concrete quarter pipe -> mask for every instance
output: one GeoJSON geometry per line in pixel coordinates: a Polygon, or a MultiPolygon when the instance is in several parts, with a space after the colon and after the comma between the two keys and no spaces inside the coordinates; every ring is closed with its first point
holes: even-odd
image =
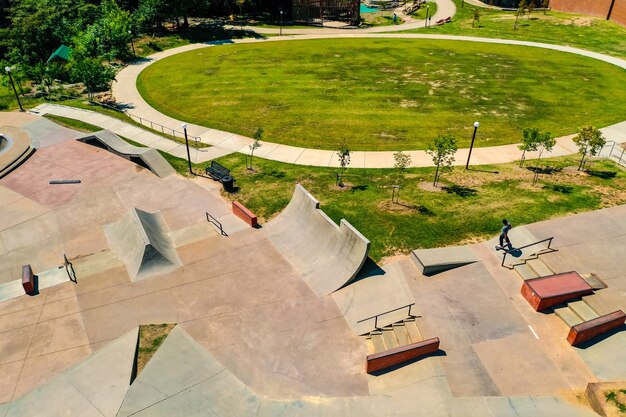
{"type": "Polygon", "coordinates": [[[370,242],[346,220],[342,219],[338,227],[319,207],[319,203],[305,188],[298,184],[290,202],[283,212],[264,227],[264,231],[270,240],[319,297],[327,295],[351,282],[360,270],[368,256],[370,242]]]}

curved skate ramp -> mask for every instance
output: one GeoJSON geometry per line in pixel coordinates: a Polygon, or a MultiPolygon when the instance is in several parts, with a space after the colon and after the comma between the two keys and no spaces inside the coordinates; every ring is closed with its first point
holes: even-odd
{"type": "Polygon", "coordinates": [[[264,230],[269,239],[318,296],[327,295],[351,282],[364,264],[369,252],[370,242],[346,220],[342,219],[338,227],[319,207],[319,203],[305,188],[298,184],[289,204],[280,215],[265,226],[264,230]]]}
{"type": "Polygon", "coordinates": [[[98,147],[105,148],[110,152],[122,157],[148,169],[158,176],[164,178],[176,172],[167,161],[156,149],[139,147],[131,145],[112,132],[107,130],[95,132],[95,133],[89,136],[77,139],[82,142],[98,147]]]}
{"type": "Polygon", "coordinates": [[[160,212],[150,213],[134,208],[118,221],[104,226],[104,231],[111,248],[115,251],[117,255],[126,265],[129,275],[133,281],[139,280],[154,274],[166,272],[181,265],[164,219],[160,212]]]}

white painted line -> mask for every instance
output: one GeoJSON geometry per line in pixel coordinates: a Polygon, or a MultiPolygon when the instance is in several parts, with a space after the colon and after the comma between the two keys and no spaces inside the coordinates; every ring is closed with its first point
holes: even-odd
{"type": "Polygon", "coordinates": [[[537,340],[538,339],[539,339],[538,335],[536,333],[533,328],[529,325],[528,326],[528,327],[531,331],[537,340]]]}

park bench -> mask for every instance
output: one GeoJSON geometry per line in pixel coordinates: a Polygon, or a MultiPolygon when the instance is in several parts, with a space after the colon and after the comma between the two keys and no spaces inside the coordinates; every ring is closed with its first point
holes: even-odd
{"type": "Polygon", "coordinates": [[[219,181],[223,181],[225,177],[230,177],[230,170],[215,161],[211,161],[211,165],[205,169],[206,174],[213,178],[215,180],[219,181]]]}
{"type": "Polygon", "coordinates": [[[452,19],[451,17],[447,17],[444,21],[444,23],[449,23],[453,20],[452,19]]]}
{"type": "Polygon", "coordinates": [[[436,20],[436,25],[441,25],[445,23],[445,19],[441,19],[437,21],[436,20]]]}

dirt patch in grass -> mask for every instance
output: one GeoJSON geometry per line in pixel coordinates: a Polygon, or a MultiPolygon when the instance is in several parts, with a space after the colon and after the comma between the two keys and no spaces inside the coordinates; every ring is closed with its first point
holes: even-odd
{"type": "Polygon", "coordinates": [[[420,182],[417,186],[423,190],[433,192],[443,192],[443,190],[441,187],[433,185],[433,183],[431,182],[420,182]]]}
{"type": "Polygon", "coordinates": [[[150,325],[143,325],[139,326],[139,345],[137,357],[137,374],[139,374],[175,326],[175,324],[152,324],[150,325]]]}

